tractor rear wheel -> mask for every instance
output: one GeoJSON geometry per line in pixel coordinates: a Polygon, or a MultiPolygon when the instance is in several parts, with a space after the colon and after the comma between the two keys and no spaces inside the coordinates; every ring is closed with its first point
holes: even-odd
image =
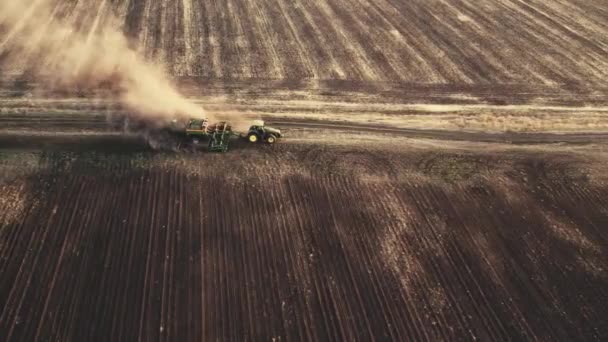
{"type": "Polygon", "coordinates": [[[252,143],[254,143],[258,142],[259,139],[257,135],[252,133],[248,135],[248,141],[252,143]]]}

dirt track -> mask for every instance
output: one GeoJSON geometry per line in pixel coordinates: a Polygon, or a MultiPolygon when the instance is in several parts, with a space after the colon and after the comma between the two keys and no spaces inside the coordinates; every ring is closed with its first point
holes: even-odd
{"type": "MultiPolygon", "coordinates": [[[[19,115],[0,115],[0,146],[32,148],[42,145],[55,143],[67,148],[76,141],[81,141],[83,135],[90,135],[86,140],[95,149],[99,147],[95,143],[99,143],[90,137],[95,136],[99,139],[108,140],[111,144],[120,141],[127,143],[143,144],[140,137],[124,133],[125,122],[123,117],[116,115],[112,119],[102,115],[89,115],[79,114],[75,115],[23,114],[19,115]]],[[[376,124],[363,124],[313,120],[293,120],[286,118],[265,122],[271,126],[278,126],[288,130],[309,131],[316,135],[330,135],[341,132],[358,132],[363,134],[383,136],[387,134],[410,138],[422,138],[449,141],[462,141],[515,144],[581,144],[604,143],[608,142],[608,133],[599,132],[595,133],[582,132],[566,133],[548,133],[538,132],[530,133],[512,132],[496,133],[406,128],[400,128],[376,124]]],[[[75,144],[76,149],[80,149],[79,144],[75,144]]]]}

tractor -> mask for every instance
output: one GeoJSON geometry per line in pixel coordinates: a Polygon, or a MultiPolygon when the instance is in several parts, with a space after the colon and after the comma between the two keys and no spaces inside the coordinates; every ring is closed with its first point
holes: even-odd
{"type": "Polygon", "coordinates": [[[248,141],[254,143],[264,141],[270,144],[275,143],[278,138],[282,137],[280,130],[271,127],[265,126],[263,121],[255,121],[246,134],[239,134],[232,130],[232,126],[228,122],[222,121],[212,124],[206,119],[190,119],[183,121],[173,120],[168,130],[170,134],[178,139],[178,145],[189,145],[194,147],[201,146],[203,142],[207,142],[207,147],[210,152],[226,152],[232,136],[246,137],[248,141]]]}
{"type": "Polygon", "coordinates": [[[270,144],[276,143],[277,139],[282,137],[281,130],[271,127],[265,126],[263,121],[259,120],[254,122],[254,123],[249,129],[246,136],[247,140],[252,143],[256,143],[264,141],[270,144]]]}

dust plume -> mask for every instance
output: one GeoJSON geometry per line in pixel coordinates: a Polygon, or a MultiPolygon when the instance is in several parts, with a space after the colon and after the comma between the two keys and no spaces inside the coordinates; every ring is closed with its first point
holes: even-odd
{"type": "Polygon", "coordinates": [[[119,101],[126,110],[142,119],[162,122],[174,117],[204,116],[202,108],[190,102],[178,93],[161,67],[146,61],[134,49],[130,48],[126,37],[113,22],[117,22],[108,8],[112,6],[109,0],[100,0],[100,6],[83,5],[79,10],[79,20],[63,15],[65,8],[82,5],[80,3],[52,0],[1,0],[0,5],[0,57],[7,59],[12,63],[26,63],[25,68],[38,83],[49,89],[78,89],[78,91],[90,91],[99,96],[109,96],[119,101]],[[100,20],[102,10],[106,12],[104,20],[100,20]]]}

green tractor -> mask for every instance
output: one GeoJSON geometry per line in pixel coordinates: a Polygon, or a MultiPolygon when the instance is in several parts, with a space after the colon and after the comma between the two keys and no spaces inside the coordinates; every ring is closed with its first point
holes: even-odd
{"type": "Polygon", "coordinates": [[[256,143],[264,141],[270,144],[274,144],[282,135],[280,130],[269,126],[265,126],[263,121],[258,120],[250,127],[247,133],[247,140],[252,143],[256,143]]]}
{"type": "Polygon", "coordinates": [[[223,121],[211,124],[207,119],[191,119],[183,121],[173,120],[168,129],[172,136],[176,136],[181,142],[195,147],[200,146],[205,142],[207,142],[208,151],[215,152],[227,152],[231,136],[238,136],[245,137],[250,142],[255,143],[263,141],[272,144],[282,137],[280,130],[264,125],[264,121],[255,121],[248,131],[246,135],[242,135],[232,130],[232,126],[227,122],[223,121]]]}

